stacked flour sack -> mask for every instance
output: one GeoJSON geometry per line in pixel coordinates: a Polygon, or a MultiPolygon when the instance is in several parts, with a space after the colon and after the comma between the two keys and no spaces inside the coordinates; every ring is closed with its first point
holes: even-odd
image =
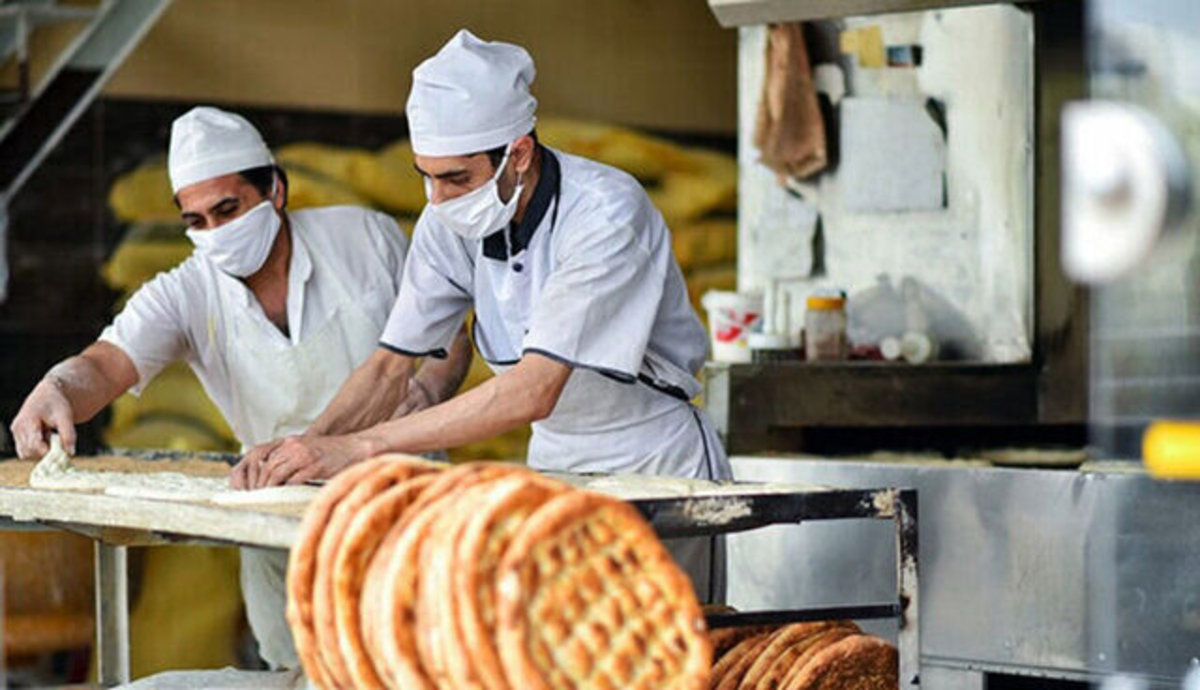
{"type": "Polygon", "coordinates": [[[477,463],[449,466],[404,456],[382,456],[347,469],[330,481],[307,509],[289,564],[287,615],[308,680],[322,688],[486,688],[490,690],[540,688],[705,688],[713,658],[701,608],[690,584],[639,512],[624,501],[575,489],[513,464],[477,463]]]}

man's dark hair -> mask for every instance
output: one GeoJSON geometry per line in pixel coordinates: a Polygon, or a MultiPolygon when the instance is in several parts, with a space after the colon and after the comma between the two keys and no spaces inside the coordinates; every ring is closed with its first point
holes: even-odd
{"type": "MultiPolygon", "coordinates": [[[[238,173],[245,181],[251,185],[265,198],[269,197],[272,191],[273,174],[277,174],[283,187],[284,199],[284,209],[287,205],[289,188],[287,175],[284,169],[276,165],[268,165],[244,170],[238,173]]],[[[177,208],[181,206],[175,193],[173,200],[177,208]]]]}
{"type": "Polygon", "coordinates": [[[239,174],[246,182],[250,184],[265,198],[271,195],[273,184],[273,176],[278,175],[284,194],[284,206],[286,208],[289,188],[286,172],[278,165],[267,165],[240,171],[239,174]]]}
{"type": "MultiPolygon", "coordinates": [[[[494,169],[496,169],[502,162],[507,145],[502,146],[481,152],[487,155],[494,169]]],[[[529,134],[537,145],[538,137],[535,127],[529,134]]]]}

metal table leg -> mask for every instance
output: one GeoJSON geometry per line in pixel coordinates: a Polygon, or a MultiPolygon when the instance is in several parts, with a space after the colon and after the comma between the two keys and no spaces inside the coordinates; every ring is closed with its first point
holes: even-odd
{"type": "Polygon", "coordinates": [[[97,675],[99,684],[108,687],[130,682],[128,585],[127,578],[127,547],[110,545],[96,540],[95,549],[96,645],[97,675]]]}
{"type": "Polygon", "coordinates": [[[920,686],[920,642],[919,627],[918,538],[917,519],[918,511],[916,490],[901,490],[896,502],[895,519],[897,530],[897,591],[899,610],[898,650],[899,654],[899,675],[901,688],[916,688],[920,686]]]}

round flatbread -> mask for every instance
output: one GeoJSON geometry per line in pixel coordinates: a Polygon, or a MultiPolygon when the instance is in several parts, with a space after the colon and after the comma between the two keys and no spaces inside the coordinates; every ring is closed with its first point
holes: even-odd
{"type": "Polygon", "coordinates": [[[744,677],[746,672],[769,642],[771,637],[771,633],[763,633],[744,640],[733,647],[714,667],[709,683],[709,688],[716,690],[736,690],[744,677]]]}
{"type": "Polygon", "coordinates": [[[379,494],[401,482],[432,470],[439,470],[445,466],[419,460],[380,458],[374,470],[358,478],[354,486],[338,503],[331,513],[317,549],[317,558],[312,595],[313,629],[318,651],[330,680],[340,687],[350,687],[352,682],[346,662],[342,655],[337,630],[332,576],[335,557],[347,528],[360,509],[379,494]]]}
{"type": "Polygon", "coordinates": [[[422,690],[435,687],[421,661],[416,636],[421,546],[428,533],[429,526],[442,512],[452,506],[456,496],[469,487],[514,473],[528,471],[514,465],[472,463],[455,467],[441,474],[423,493],[388,534],[369,567],[363,601],[376,601],[376,610],[368,623],[375,628],[367,647],[389,676],[383,679],[389,687],[407,690],[422,690]]]}
{"type": "Polygon", "coordinates": [[[498,646],[509,685],[524,690],[594,687],[642,687],[705,688],[711,667],[711,650],[705,636],[704,618],[688,577],[679,569],[644,518],[628,503],[590,492],[574,491],[550,499],[525,521],[502,558],[497,573],[498,646]]]}
{"type": "Polygon", "coordinates": [[[741,683],[741,687],[754,688],[770,666],[774,664],[780,656],[794,646],[801,643],[812,636],[830,629],[834,624],[830,622],[805,622],[785,625],[772,633],[767,645],[760,653],[747,671],[741,683]]]}
{"type": "Polygon", "coordinates": [[[528,517],[549,499],[568,490],[566,485],[530,472],[528,476],[517,476],[496,480],[483,499],[468,516],[456,541],[453,563],[452,609],[457,619],[461,643],[447,648],[447,660],[451,678],[458,687],[469,687],[472,682],[489,690],[510,690],[496,646],[496,610],[495,577],[501,558],[518,530],[528,517]]]}
{"type": "Polygon", "coordinates": [[[392,526],[434,480],[434,476],[429,474],[402,481],[374,497],[358,511],[347,528],[334,558],[332,579],[336,633],[342,657],[354,687],[381,690],[385,687],[381,675],[372,661],[364,642],[365,627],[360,614],[364,579],[367,568],[379,545],[392,526]]]}
{"type": "Polygon", "coordinates": [[[753,690],[774,690],[784,687],[796,669],[801,668],[817,653],[839,640],[860,632],[857,627],[834,625],[834,626],[813,634],[779,653],[760,675],[754,684],[743,686],[753,690]]]}
{"type": "Polygon", "coordinates": [[[719,664],[721,659],[738,644],[746,639],[764,634],[769,634],[777,630],[779,626],[769,625],[761,626],[747,626],[713,629],[708,632],[708,637],[713,649],[714,664],[719,664]]]}
{"type": "Polygon", "coordinates": [[[898,687],[898,656],[894,646],[878,638],[862,635],[851,635],[835,642],[814,655],[795,676],[787,681],[784,690],[842,690],[847,687],[856,690],[893,690],[898,687]]]}
{"type": "Polygon", "coordinates": [[[419,546],[419,559],[420,567],[416,602],[417,649],[425,671],[438,688],[461,687],[452,683],[447,660],[448,647],[458,646],[461,637],[457,628],[457,622],[449,609],[453,599],[453,566],[454,547],[463,524],[492,488],[494,482],[485,482],[460,491],[429,523],[426,536],[419,546]]]}
{"type": "MultiPolygon", "coordinates": [[[[333,687],[317,652],[313,624],[312,594],[315,577],[316,557],[321,538],[330,516],[337,505],[355,486],[360,478],[376,470],[387,459],[374,459],[359,463],[344,470],[330,480],[311,502],[305,511],[296,541],[290,550],[286,584],[287,594],[286,614],[300,661],[308,678],[321,687],[333,687]]],[[[440,465],[417,459],[404,459],[413,469],[414,475],[439,469],[440,465]]]]}

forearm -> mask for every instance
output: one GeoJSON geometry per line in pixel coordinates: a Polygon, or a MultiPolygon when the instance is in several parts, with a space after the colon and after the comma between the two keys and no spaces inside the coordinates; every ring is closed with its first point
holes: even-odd
{"type": "Polygon", "coordinates": [[[370,449],[372,454],[393,451],[415,453],[455,447],[491,438],[548,416],[556,403],[570,369],[565,367],[549,376],[542,372],[523,370],[519,367],[494,378],[441,404],[353,435],[355,441],[370,449]]]}
{"type": "Polygon", "coordinates": [[[428,405],[416,408],[421,410],[425,407],[438,404],[450,399],[459,389],[469,370],[473,357],[470,341],[464,328],[459,333],[444,359],[427,358],[424,362],[414,378],[428,400],[428,405]]]}
{"type": "Polygon", "coordinates": [[[407,395],[409,379],[412,371],[412,359],[380,348],[354,371],[342,386],[333,400],[316,420],[311,424],[306,433],[316,435],[335,435],[346,434],[368,428],[392,417],[394,412],[407,395]]]}
{"type": "Polygon", "coordinates": [[[136,382],[136,373],[131,381],[119,372],[107,372],[103,357],[98,357],[93,346],[79,355],[68,358],[51,368],[37,386],[55,386],[71,405],[74,422],[81,423],[90,419],[136,382]]]}

